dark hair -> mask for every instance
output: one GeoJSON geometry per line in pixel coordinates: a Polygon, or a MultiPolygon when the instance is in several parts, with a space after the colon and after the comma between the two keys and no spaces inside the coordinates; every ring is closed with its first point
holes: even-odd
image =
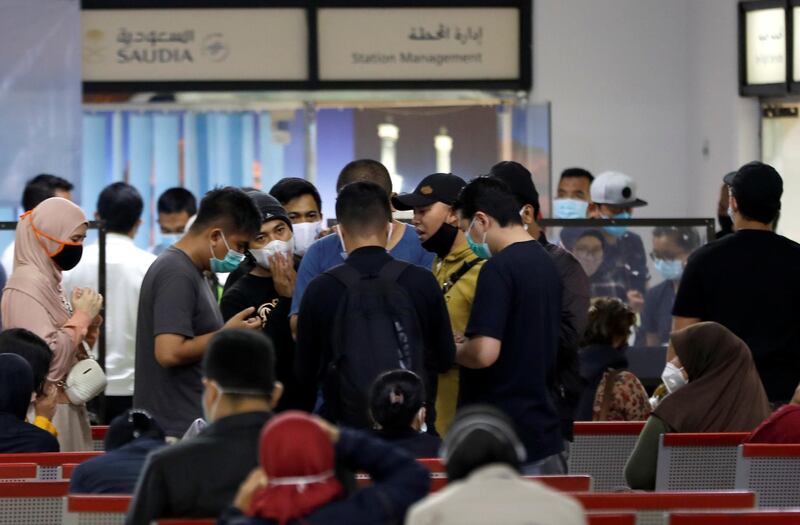
{"type": "Polygon", "coordinates": [[[393,370],[381,374],[372,384],[369,395],[370,403],[370,414],[374,422],[378,424],[386,433],[399,433],[409,429],[416,415],[424,405],[425,393],[424,385],[420,377],[412,371],[404,370],[393,370]]]}
{"type": "Polygon", "coordinates": [[[376,233],[386,226],[392,219],[391,209],[388,195],[383,188],[376,184],[371,182],[362,181],[349,184],[342,188],[337,197],[335,209],[338,222],[349,233],[356,235],[367,235],[376,233]]]}
{"type": "Polygon", "coordinates": [[[276,384],[274,347],[270,338],[260,331],[240,329],[230,329],[219,332],[212,337],[203,358],[202,367],[204,377],[216,381],[222,389],[233,395],[264,397],[270,396],[276,384]]]}
{"type": "Polygon", "coordinates": [[[507,465],[518,471],[524,459],[524,450],[516,432],[512,421],[504,412],[490,405],[473,405],[459,411],[443,443],[442,450],[449,481],[455,481],[466,478],[475,470],[489,464],[498,463],[507,465]]]}
{"type": "Polygon", "coordinates": [[[135,227],[141,216],[143,209],[143,200],[136,188],[124,182],[115,182],[103,189],[98,197],[96,208],[99,218],[103,220],[109,232],[127,234],[135,227]]]}
{"type": "Polygon", "coordinates": [[[610,345],[620,337],[629,337],[630,329],[636,322],[636,315],[630,307],[617,298],[605,297],[599,297],[592,300],[589,310],[588,323],[581,345],[586,346],[595,344],[602,345],[610,345]]]}
{"type": "Polygon", "coordinates": [[[572,168],[568,168],[562,171],[560,179],[571,178],[586,178],[590,184],[594,181],[595,177],[587,170],[582,168],[574,167],[572,168]]]}
{"type": "Polygon", "coordinates": [[[0,332],[0,353],[11,353],[19,355],[29,363],[33,371],[34,387],[36,394],[41,396],[44,392],[44,385],[53,357],[53,352],[45,341],[27,329],[19,328],[12,328],[0,332]]]}
{"type": "Polygon", "coordinates": [[[701,245],[701,240],[700,236],[696,230],[690,227],[684,227],[670,226],[668,227],[660,226],[655,228],[652,233],[653,237],[658,237],[667,236],[674,240],[679,247],[687,253],[691,253],[701,245]]]}
{"type": "Polygon", "coordinates": [[[199,210],[195,221],[190,230],[194,232],[199,232],[211,226],[228,227],[233,231],[245,234],[256,235],[261,229],[261,214],[249,196],[240,189],[233,187],[214,188],[208,192],[201,201],[199,210]]]}
{"type": "Polygon", "coordinates": [[[342,188],[347,185],[355,182],[366,181],[374,183],[380,186],[388,196],[392,194],[392,183],[390,175],[388,171],[384,165],[377,161],[369,159],[360,159],[348,163],[341,171],[338,177],[336,185],[337,193],[341,192],[342,188]]]}
{"type": "Polygon", "coordinates": [[[279,180],[268,192],[279,201],[284,206],[289,202],[304,195],[311,195],[316,203],[318,211],[322,211],[322,203],[320,195],[316,187],[310,182],[304,179],[294,177],[290,177],[279,180]]]}
{"type": "Polygon", "coordinates": [[[74,188],[73,184],[61,177],[49,174],[39,174],[28,181],[24,189],[21,203],[24,210],[27,211],[34,209],[39,204],[44,201],[55,196],[56,191],[71,192],[74,188]]]}
{"type": "Polygon", "coordinates": [[[541,207],[538,192],[533,181],[533,175],[526,167],[519,163],[514,161],[503,161],[496,164],[490,169],[489,176],[494,177],[504,182],[517,199],[523,205],[532,205],[534,220],[538,220],[541,207]]]}
{"type": "Polygon", "coordinates": [[[501,227],[505,227],[511,224],[521,226],[522,222],[519,212],[521,205],[506,183],[496,178],[483,176],[473,180],[465,186],[454,206],[455,209],[460,211],[462,218],[472,220],[479,210],[497,220],[501,227]]]}
{"type": "Polygon", "coordinates": [[[131,408],[120,414],[111,421],[104,440],[104,447],[106,452],[114,450],[123,446],[139,438],[149,438],[164,441],[165,434],[162,428],[149,412],[143,409],[131,408]]]}
{"type": "Polygon", "coordinates": [[[587,237],[591,237],[599,240],[604,250],[607,246],[607,243],[603,235],[599,230],[593,229],[588,229],[580,232],[578,236],[575,240],[575,244],[579,240],[587,237]]]}
{"type": "Polygon", "coordinates": [[[157,213],[162,214],[167,214],[185,212],[191,217],[197,213],[197,204],[195,196],[189,191],[184,188],[178,187],[173,187],[163,192],[159,197],[157,203],[157,213]]]}

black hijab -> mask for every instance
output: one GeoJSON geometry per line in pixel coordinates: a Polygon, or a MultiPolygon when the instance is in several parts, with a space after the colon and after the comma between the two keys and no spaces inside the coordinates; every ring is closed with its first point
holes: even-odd
{"type": "Polygon", "coordinates": [[[17,354],[2,353],[0,357],[0,413],[10,414],[20,421],[24,421],[34,388],[33,375],[32,369],[26,360],[17,354]]]}

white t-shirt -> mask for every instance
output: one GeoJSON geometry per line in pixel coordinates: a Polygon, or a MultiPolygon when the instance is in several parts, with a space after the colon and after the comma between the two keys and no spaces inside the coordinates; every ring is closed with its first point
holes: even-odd
{"type": "Polygon", "coordinates": [[[14,260],[15,250],[15,241],[12,241],[6,248],[3,252],[0,259],[0,263],[3,267],[7,276],[10,277],[13,271],[14,260]]]}
{"type": "MultiPolygon", "coordinates": [[[[114,396],[133,396],[136,329],[140,288],[146,272],[156,257],[152,254],[135,246],[131,238],[124,235],[109,233],[106,238],[106,293],[104,298],[106,334],[106,358],[105,363],[108,382],[105,395],[114,396]]],[[[85,247],[81,261],[76,268],[63,274],[63,286],[66,297],[70,298],[73,289],[86,287],[98,289],[99,243],[94,243],[85,247]]]]}

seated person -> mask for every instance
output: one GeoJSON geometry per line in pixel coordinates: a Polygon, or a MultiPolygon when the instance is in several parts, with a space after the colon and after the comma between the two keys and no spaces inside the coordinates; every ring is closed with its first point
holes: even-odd
{"type": "Polygon", "coordinates": [[[387,441],[417,458],[437,458],[441,439],[424,431],[426,415],[424,385],[422,379],[412,371],[404,370],[387,371],[379,376],[372,385],[370,393],[370,415],[375,424],[377,435],[387,441]]]}
{"type": "Polygon", "coordinates": [[[13,328],[0,332],[0,353],[7,353],[16,354],[24,358],[30,365],[33,373],[34,387],[34,397],[27,410],[27,421],[57,437],[58,433],[52,421],[56,407],[58,392],[56,385],[48,384],[46,380],[53,358],[53,351],[45,341],[35,334],[24,328],[13,328]]]}
{"type": "Polygon", "coordinates": [[[409,513],[406,525],[474,525],[494,522],[506,525],[526,525],[534,522],[538,525],[569,525],[585,523],[584,513],[580,504],[568,496],[555,491],[538,482],[521,478],[519,469],[526,461],[526,450],[513,428],[513,423],[504,413],[488,405],[473,405],[460,411],[443,443],[442,454],[449,481],[448,486],[415,505],[409,513]]]}
{"type": "Polygon", "coordinates": [[[744,442],[745,443],[786,444],[800,444],[800,386],[798,386],[790,403],[777,410],[767,419],[756,428],[744,442]]]}
{"type": "Polygon", "coordinates": [[[645,421],[651,412],[647,392],[634,374],[627,370],[628,364],[626,353],[630,332],[636,321],[636,316],[630,308],[617,298],[595,298],[589,310],[589,323],[583,341],[583,348],[579,351],[580,374],[586,385],[579,404],[576,420],[583,421],[645,421]]]}
{"type": "Polygon", "coordinates": [[[260,441],[260,468],[253,471],[238,493],[234,506],[225,512],[218,523],[222,525],[358,524],[402,523],[408,508],[427,494],[430,484],[428,471],[406,454],[391,445],[356,430],[339,429],[299,411],[288,411],[273,418],[262,431],[260,441]],[[335,460],[348,467],[368,473],[373,481],[373,485],[358,490],[348,496],[334,471],[335,460]]]}
{"type": "Polygon", "coordinates": [[[164,432],[155,420],[146,411],[138,409],[129,409],[112,420],[104,441],[106,454],[87,460],[77,466],[70,480],[70,492],[82,494],[132,494],[149,453],[165,445],[165,437],[164,432]]]}
{"type": "Polygon", "coordinates": [[[282,386],[275,379],[275,359],[272,342],[260,332],[242,329],[229,329],[213,336],[203,358],[202,369],[204,390],[202,398],[204,416],[211,424],[197,436],[149,454],[125,522],[130,525],[148,525],[158,518],[205,518],[217,516],[231,503],[239,485],[257,464],[259,434],[264,424],[269,420],[282,392],[282,386]]]}
{"type": "Polygon", "coordinates": [[[669,337],[672,327],[672,310],[682,274],[691,253],[701,245],[699,234],[691,227],[656,227],[653,231],[653,251],[651,255],[657,272],[663,277],[664,281],[648,290],[645,297],[645,304],[642,316],[642,328],[647,346],[666,346],[669,341],[669,337]]]}
{"type": "Polygon", "coordinates": [[[59,452],[59,445],[57,439],[50,433],[24,421],[34,390],[34,380],[32,368],[25,359],[16,354],[4,353],[0,355],[0,453],[49,452],[59,452]]]}
{"type": "Polygon", "coordinates": [[[606,263],[604,255],[606,246],[606,241],[602,233],[597,230],[583,230],[577,237],[573,249],[573,254],[578,260],[589,278],[590,288],[590,297],[615,297],[627,302],[627,292],[630,280],[629,272],[624,269],[614,267],[606,263]]]}
{"type": "Polygon", "coordinates": [[[670,342],[676,358],[666,366],[662,378],[670,393],[659,405],[649,418],[625,467],[625,477],[631,489],[651,490],[655,488],[657,460],[660,434],[702,432],[749,432],[756,428],[770,413],[769,402],[747,345],[728,329],[717,323],[703,322],[675,332],[671,336],[670,342]]]}

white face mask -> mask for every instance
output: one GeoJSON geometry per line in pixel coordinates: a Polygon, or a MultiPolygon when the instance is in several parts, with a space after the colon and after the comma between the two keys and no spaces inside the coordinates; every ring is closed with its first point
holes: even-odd
{"type": "Polygon", "coordinates": [[[662,381],[670,394],[674,393],[688,383],[687,379],[683,376],[683,370],[672,363],[668,361],[661,376],[662,381]]]}
{"type": "Polygon", "coordinates": [[[295,246],[294,252],[300,256],[304,255],[317,238],[322,229],[322,221],[316,221],[318,222],[306,223],[299,223],[293,225],[294,242],[295,246]]]}
{"type": "Polygon", "coordinates": [[[273,240],[264,247],[259,249],[250,249],[250,252],[255,259],[257,264],[263,268],[269,269],[269,259],[278,253],[288,258],[292,257],[294,240],[290,239],[289,241],[273,240]]]}

